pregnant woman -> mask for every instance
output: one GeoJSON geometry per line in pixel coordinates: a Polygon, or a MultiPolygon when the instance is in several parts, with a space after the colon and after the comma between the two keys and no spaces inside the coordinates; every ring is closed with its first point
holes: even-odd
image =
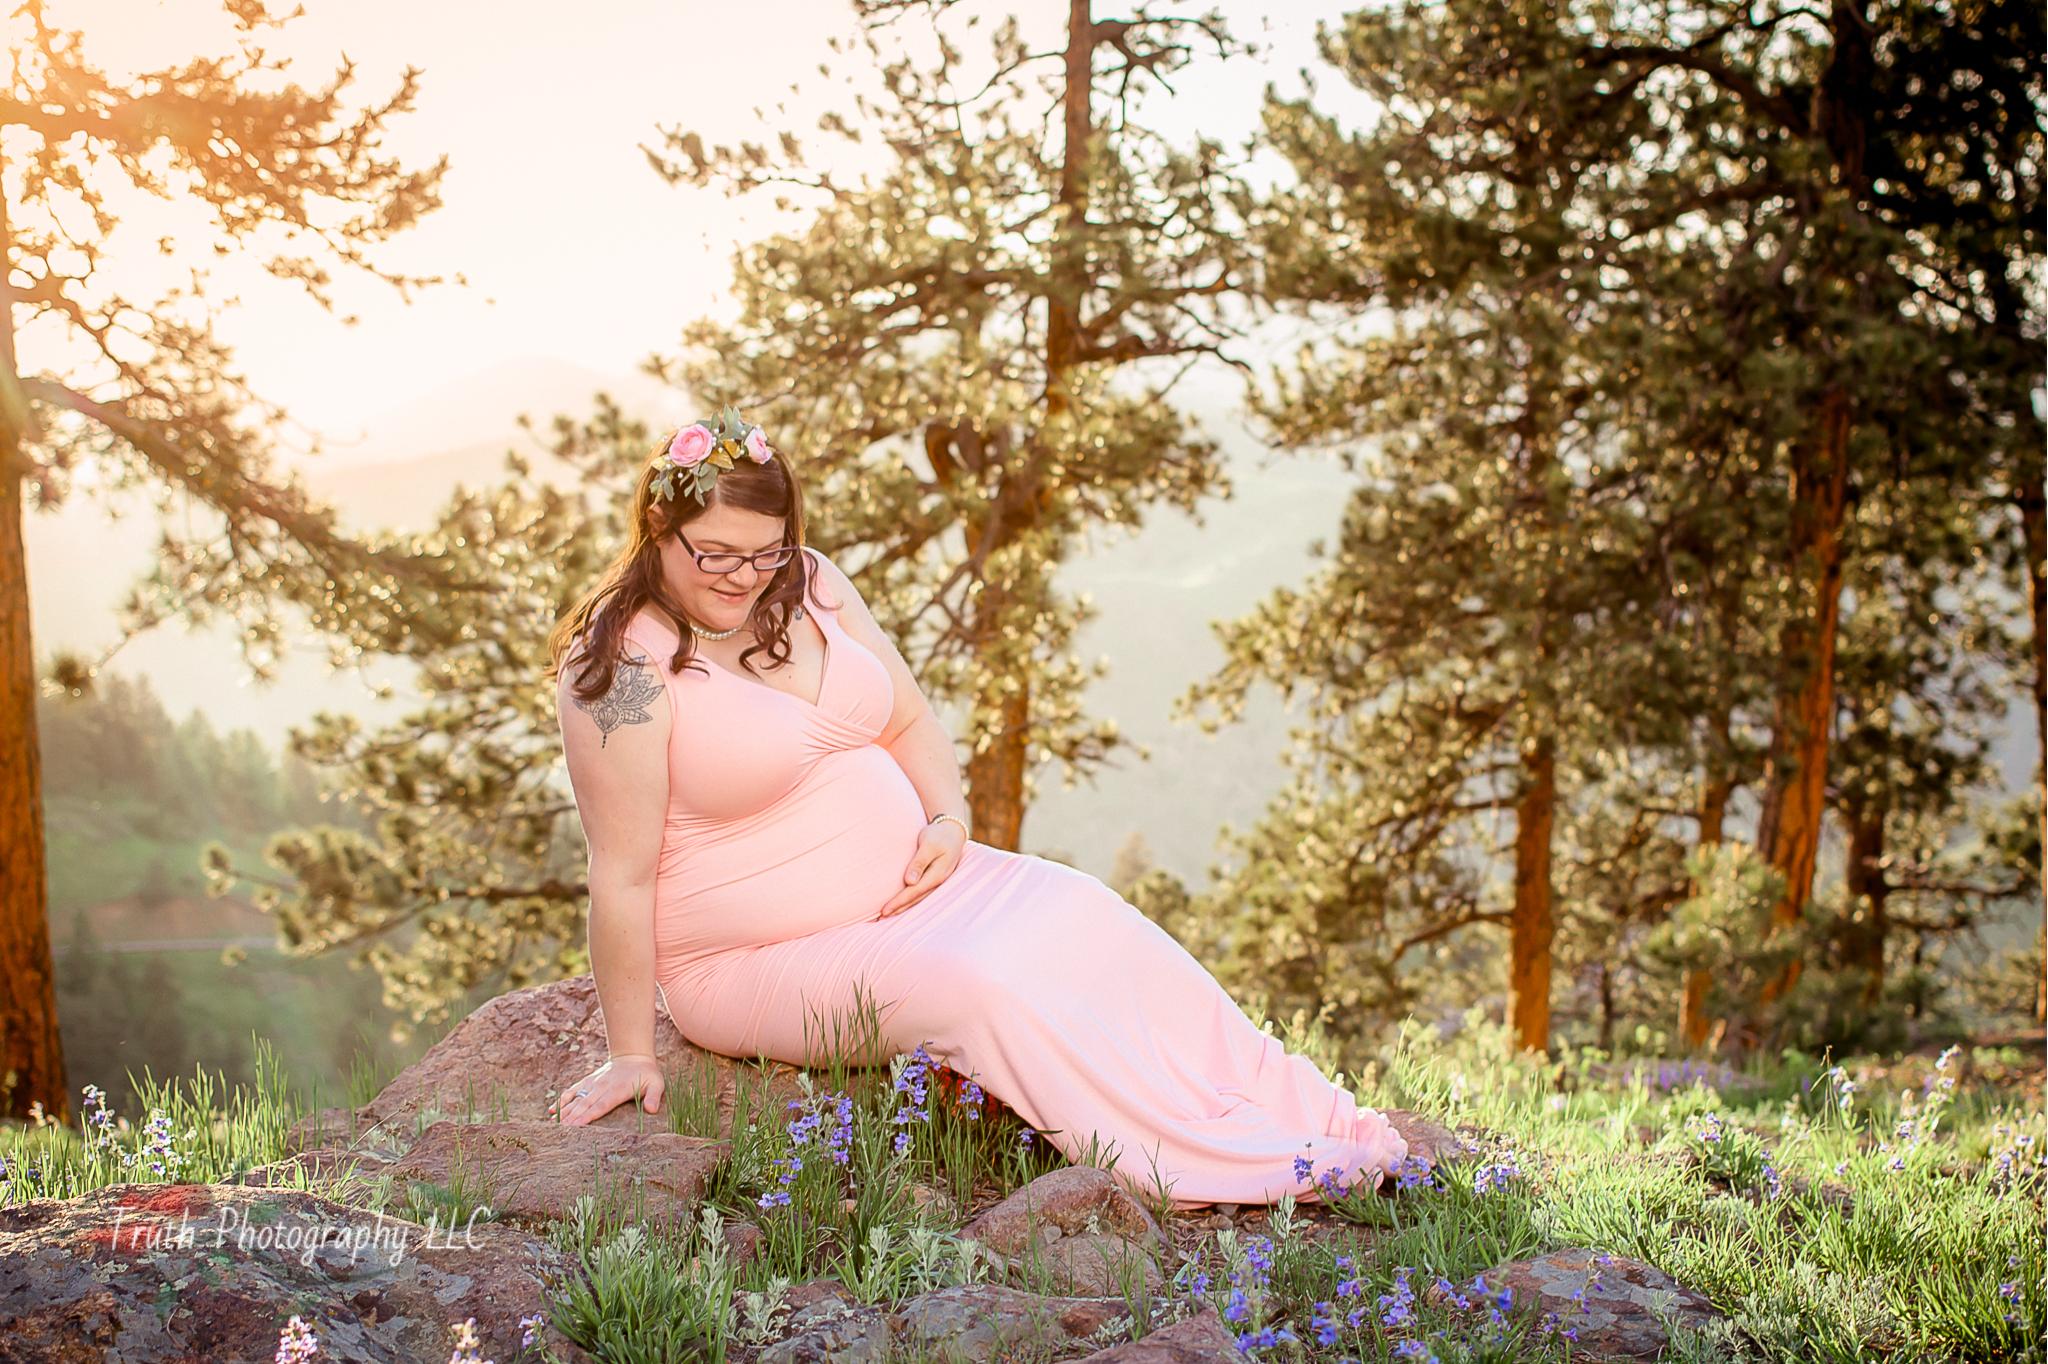
{"type": "Polygon", "coordinates": [[[801,492],[792,463],[729,409],[718,422],[683,427],[642,473],[633,496],[631,542],[552,638],[564,748],[590,849],[590,951],[609,1041],[609,1061],[565,1094],[560,1119],[585,1124],[633,1098],[657,1112],[664,1082],[655,1058],[656,990],[685,1038],[717,1053],[809,1063],[834,1019],[851,1020],[871,1000],[887,1049],[928,1053],[1005,1101],[1073,1158],[1095,1140],[1122,1153],[1122,1170],[1160,1173],[1178,1203],[1261,1202],[1312,1191],[1292,1173],[1297,1155],[1374,1182],[1407,1154],[1397,1132],[1251,1023],[1189,953],[1097,880],[1064,866],[972,843],[954,744],[845,574],[805,546],[801,492]]]}

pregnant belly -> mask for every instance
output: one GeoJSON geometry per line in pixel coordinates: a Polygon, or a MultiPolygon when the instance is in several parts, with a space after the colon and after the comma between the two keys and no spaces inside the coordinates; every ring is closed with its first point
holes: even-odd
{"type": "Polygon", "coordinates": [[[709,954],[782,941],[873,918],[898,889],[925,820],[920,799],[896,762],[879,746],[831,752],[818,760],[789,794],[754,817],[712,825],[670,826],[656,896],[656,968],[663,979],[690,961],[709,954]]]}

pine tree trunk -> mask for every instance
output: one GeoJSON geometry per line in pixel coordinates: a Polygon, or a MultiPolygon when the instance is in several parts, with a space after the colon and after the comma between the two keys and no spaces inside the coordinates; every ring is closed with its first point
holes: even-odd
{"type": "Polygon", "coordinates": [[[38,687],[32,643],[24,530],[24,502],[26,405],[19,386],[11,307],[11,243],[4,202],[0,200],[0,1117],[28,1120],[33,1104],[54,1121],[69,1122],[68,1087],[55,1002],[55,977],[48,926],[46,850],[36,705],[38,687]]]}
{"type": "MultiPolygon", "coordinates": [[[[1069,35],[1065,59],[1066,89],[1063,100],[1064,146],[1059,200],[1062,216],[1055,226],[1056,242],[1047,300],[1046,363],[1047,373],[1046,412],[1054,417],[1071,407],[1066,378],[1081,356],[1080,304],[1086,283],[1086,263],[1080,226],[1086,211],[1088,143],[1092,135],[1092,71],[1095,40],[1090,0],[1069,0],[1069,35]]],[[[975,716],[975,747],[966,766],[970,812],[976,841],[1010,851],[1018,848],[1025,810],[1024,785],[1029,766],[1030,688],[1028,675],[1002,679],[1015,689],[979,698],[975,716]]],[[[991,589],[985,589],[980,615],[1001,624],[991,589]]],[[[1002,637],[992,631],[983,633],[985,651],[1002,637]]],[[[1038,498],[1018,498],[1017,507],[1037,507],[1038,498]]],[[[1025,528],[1018,523],[1007,532],[1013,536],[1025,528]]]]}
{"type": "MultiPolygon", "coordinates": [[[[2048,618],[2048,566],[2048,527],[2044,527],[2044,488],[2041,482],[2029,482],[2018,490],[2015,500],[2020,512],[2032,614],[2033,687],[2038,751],[2037,779],[2045,783],[2040,791],[2043,847],[2048,849],[2048,618]]],[[[2036,977],[2034,1015],[2037,1023],[2048,1022],[2048,978],[2036,977]]],[[[2048,877],[2043,877],[2042,942],[2048,945],[2048,877]]]]}
{"type": "MultiPolygon", "coordinates": [[[[1823,399],[1815,440],[1794,454],[1790,572],[1807,587],[1804,600],[1780,635],[1780,679],[1759,829],[1759,853],[1786,876],[1786,888],[1772,915],[1772,933],[1793,932],[1802,921],[1811,893],[1823,816],[1834,693],[1835,656],[1843,569],[1850,412],[1846,393],[1831,389],[1823,399]]],[[[1802,963],[1796,957],[1763,991],[1765,1003],[1781,997],[1797,981],[1802,963]]]]}
{"type": "Polygon", "coordinates": [[[24,505],[19,435],[7,432],[0,453],[0,978],[6,985],[0,992],[0,1116],[27,1120],[33,1103],[57,1121],[68,1121],[68,1089],[55,1004],[54,971],[49,938],[44,830],[36,708],[37,681],[31,641],[23,527],[24,505]]]}
{"type": "Polygon", "coordinates": [[[1546,735],[1538,740],[1526,759],[1528,783],[1517,809],[1515,896],[1511,924],[1511,1024],[1522,1049],[1547,1051],[1550,1018],[1551,946],[1554,935],[1551,850],[1555,805],[1555,762],[1553,741],[1546,735]]]}
{"type": "MultiPolygon", "coordinates": [[[[1679,1032],[1683,1045],[1691,1051],[1705,1046],[1710,1027],[1705,1003],[1712,982],[1709,968],[1701,967],[1687,972],[1680,999],[1679,1014],[1679,1032]]],[[[1699,834],[1697,846],[1702,848],[1722,843],[1727,804],[1732,795],[1734,783],[1717,765],[1709,764],[1699,815],[1699,834]]],[[[1723,715],[1719,729],[1725,742],[1727,733],[1727,721],[1723,715]]],[[[1695,883],[1691,892],[1697,896],[1701,888],[1695,883]]]]}
{"type": "Polygon", "coordinates": [[[1887,898],[1890,887],[1882,867],[1888,806],[1881,800],[1848,810],[1850,840],[1844,869],[1845,885],[1851,909],[1851,921],[1845,934],[1842,954],[1844,965],[1867,972],[1861,1000],[1866,1008],[1875,1005],[1881,993],[1885,974],[1885,952],[1888,933],[1887,898]]]}
{"type": "Polygon", "coordinates": [[[970,815],[974,840],[988,846],[1013,851],[1018,850],[1024,813],[1023,794],[1028,755],[1029,693],[1021,678],[1016,690],[999,697],[993,705],[978,709],[980,745],[970,756],[966,769],[970,815]]]}

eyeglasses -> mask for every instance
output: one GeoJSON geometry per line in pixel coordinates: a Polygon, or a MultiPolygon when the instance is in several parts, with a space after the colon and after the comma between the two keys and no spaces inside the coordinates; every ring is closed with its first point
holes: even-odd
{"type": "Polygon", "coordinates": [[[787,564],[797,551],[796,547],[787,545],[750,555],[727,552],[698,552],[689,542],[679,529],[676,538],[691,556],[700,570],[711,575],[728,575],[751,563],[758,572],[767,573],[775,571],[787,564]]]}

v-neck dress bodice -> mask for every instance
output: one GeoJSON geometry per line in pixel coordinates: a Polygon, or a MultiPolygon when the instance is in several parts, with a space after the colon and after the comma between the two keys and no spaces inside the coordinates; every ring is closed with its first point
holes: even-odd
{"type": "Polygon", "coordinates": [[[1184,948],[1095,879],[1067,866],[969,843],[954,873],[909,911],[883,919],[927,820],[918,792],[879,740],[892,713],[893,687],[883,662],[843,630],[834,601],[815,597],[809,606],[828,646],[815,705],[700,658],[671,674],[676,635],[643,616],[625,634],[657,661],[670,703],[669,798],[655,896],[654,975],[672,1021],[691,1042],[725,1055],[814,1062],[836,1036],[859,1036],[858,1014],[872,1006],[885,1045],[906,1052],[919,1047],[1004,1100],[1071,1158],[1097,1143],[1122,1153],[1121,1170],[1140,1179],[1156,1167],[1179,1202],[1270,1202],[1284,1192],[1315,1196],[1293,1168],[1296,1156],[1373,1181],[1405,1157],[1406,1145],[1384,1120],[1255,1026],[1184,948]]]}
{"type": "MultiPolygon", "coordinates": [[[[834,610],[815,600],[809,611],[826,639],[826,656],[817,703],[746,678],[702,656],[666,679],[672,718],[668,808],[658,878],[660,899],[673,907],[657,925],[657,960],[671,963],[870,919],[899,887],[926,817],[917,793],[893,758],[877,744],[891,713],[894,692],[883,662],[843,632],[834,610]]],[[[678,643],[673,632],[643,616],[625,634],[664,666],[678,643]]]]}

